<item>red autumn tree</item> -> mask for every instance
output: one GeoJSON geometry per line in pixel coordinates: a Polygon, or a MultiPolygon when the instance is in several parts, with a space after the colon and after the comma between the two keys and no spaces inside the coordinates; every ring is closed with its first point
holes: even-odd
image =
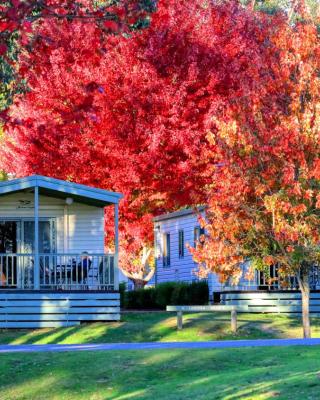
{"type": "Polygon", "coordinates": [[[205,201],[204,185],[208,182],[206,149],[208,132],[214,124],[213,117],[220,115],[227,100],[232,105],[236,99],[254,96],[261,83],[257,78],[268,70],[269,59],[268,34],[278,19],[264,15],[253,14],[234,3],[205,4],[200,0],[162,0],[149,28],[128,38],[121,36],[107,37],[102,47],[99,27],[94,23],[72,20],[42,21],[31,53],[24,53],[20,59],[20,74],[28,81],[29,92],[18,98],[10,111],[10,120],[6,125],[6,138],[1,155],[1,166],[20,176],[34,172],[123,192],[125,196],[121,206],[121,260],[123,268],[135,273],[144,266],[136,260],[143,247],[152,245],[152,214],[205,201]]]}
{"type": "Polygon", "coordinates": [[[150,0],[117,0],[113,1],[73,0],[4,0],[0,6],[0,55],[6,54],[7,48],[7,43],[13,33],[18,37],[22,45],[32,44],[33,37],[33,33],[39,34],[37,28],[39,21],[47,20],[53,22],[56,20],[78,20],[84,23],[88,22],[96,24],[99,27],[101,34],[113,32],[127,32],[138,27],[146,24],[149,14],[155,10],[156,5],[156,1],[150,0]]]}
{"type": "Polygon", "coordinates": [[[7,109],[16,94],[25,91],[25,83],[18,72],[17,55],[25,49],[32,51],[34,40],[40,35],[39,26],[45,20],[49,23],[54,23],[58,20],[78,20],[83,24],[90,23],[96,25],[100,33],[100,39],[102,47],[106,36],[116,34],[126,34],[144,28],[149,25],[150,15],[156,8],[156,0],[114,0],[110,1],[82,0],[75,1],[71,0],[3,0],[0,5],[0,113],[1,120],[7,120],[7,109]]]}
{"type": "Polygon", "coordinates": [[[195,259],[202,263],[203,272],[212,271],[220,275],[222,282],[231,276],[237,280],[241,274],[240,263],[250,258],[253,268],[264,269],[277,264],[280,284],[293,275],[297,278],[302,295],[303,327],[304,337],[310,337],[309,306],[309,276],[314,266],[320,263],[320,101],[320,45],[316,27],[308,19],[308,15],[302,15],[303,20],[295,25],[289,25],[284,18],[269,37],[267,46],[270,50],[270,62],[264,74],[256,77],[257,89],[256,94],[236,99],[233,104],[226,103],[223,114],[214,120],[215,126],[207,136],[210,146],[207,152],[212,167],[208,170],[210,180],[208,210],[206,225],[208,235],[203,244],[193,251],[195,259]]]}

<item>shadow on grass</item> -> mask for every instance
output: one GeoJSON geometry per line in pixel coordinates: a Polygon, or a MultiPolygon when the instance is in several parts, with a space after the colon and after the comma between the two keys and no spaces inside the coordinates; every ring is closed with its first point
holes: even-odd
{"type": "Polygon", "coordinates": [[[229,400],[252,399],[270,399],[274,398],[285,399],[319,398],[320,383],[319,374],[320,367],[319,352],[318,348],[292,348],[235,349],[203,350],[193,350],[186,352],[182,350],[158,351],[103,352],[44,354],[18,354],[1,356],[0,371],[1,400],[47,399],[82,400],[166,399],[229,400]]]}
{"type": "MultiPolygon", "coordinates": [[[[23,330],[0,330],[0,344],[46,344],[63,343],[67,344],[76,343],[99,343],[165,341],[191,341],[237,339],[247,339],[301,337],[301,318],[297,316],[270,314],[238,314],[238,333],[232,334],[230,327],[230,313],[190,313],[183,315],[184,326],[182,331],[178,331],[176,325],[176,317],[175,313],[157,312],[144,313],[123,313],[121,322],[100,322],[71,327],[65,327],[53,329],[23,330]]],[[[320,330],[320,318],[312,318],[313,332],[313,337],[319,336],[320,330]]]]}

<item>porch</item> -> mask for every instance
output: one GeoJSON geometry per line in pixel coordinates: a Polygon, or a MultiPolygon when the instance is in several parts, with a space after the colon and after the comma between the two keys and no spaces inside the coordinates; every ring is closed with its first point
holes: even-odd
{"type": "MultiPolygon", "coordinates": [[[[220,284],[218,291],[224,292],[235,291],[267,291],[271,292],[276,291],[280,292],[283,291],[299,291],[299,287],[298,280],[296,276],[279,277],[277,264],[270,266],[268,271],[263,271],[255,270],[252,279],[246,279],[245,275],[248,268],[248,263],[243,266],[244,271],[242,276],[238,283],[234,286],[229,280],[224,284],[220,284]]],[[[318,265],[314,265],[310,270],[309,275],[310,290],[320,290],[320,270],[318,265]]]]}
{"type": "MultiPolygon", "coordinates": [[[[235,306],[244,312],[253,313],[283,313],[288,314],[297,313],[301,313],[301,309],[302,299],[297,277],[291,276],[285,278],[279,279],[277,265],[272,265],[268,272],[256,271],[252,280],[241,279],[237,286],[226,283],[213,293],[213,301],[224,305],[235,306]]],[[[310,271],[309,275],[310,291],[310,313],[320,314],[320,273],[319,266],[315,265],[310,271]]]]}
{"type": "Polygon", "coordinates": [[[78,324],[82,321],[113,320],[120,320],[120,299],[118,291],[118,204],[123,195],[118,193],[46,177],[34,175],[26,178],[17,179],[0,183],[0,328],[47,327],[78,324]],[[112,223],[114,227],[114,235],[107,241],[111,244],[112,252],[105,250],[105,212],[110,205],[113,210],[112,223]]]}
{"type": "Polygon", "coordinates": [[[39,277],[35,280],[35,254],[0,254],[0,289],[27,290],[35,290],[35,281],[39,281],[39,286],[37,289],[44,290],[63,291],[78,290],[91,290],[112,291],[116,290],[115,281],[115,271],[114,254],[38,254],[39,266],[39,277]]]}

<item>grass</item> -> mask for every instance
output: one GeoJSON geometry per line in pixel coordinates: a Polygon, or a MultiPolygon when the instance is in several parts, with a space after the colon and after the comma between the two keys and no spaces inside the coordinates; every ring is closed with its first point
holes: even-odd
{"type": "MultiPolygon", "coordinates": [[[[205,400],[210,399],[219,400],[315,399],[319,399],[320,387],[320,349],[316,347],[285,347],[281,348],[250,348],[240,349],[135,351],[43,353],[24,354],[18,353],[0,355],[0,400],[140,400],[147,399],[186,400],[190,399],[205,400]]],[[[186,315],[184,319],[184,330],[177,332],[175,315],[162,312],[124,314],[121,323],[96,323],[67,328],[34,330],[0,330],[0,343],[17,344],[131,342],[154,341],[196,341],[229,339],[301,337],[301,322],[299,317],[264,314],[239,314],[239,330],[235,336],[230,331],[230,315],[203,313],[186,315]]],[[[320,320],[312,317],[313,337],[320,336],[320,320]]]]}
{"type": "Polygon", "coordinates": [[[201,400],[216,399],[227,400],[306,399],[319,399],[320,383],[320,352],[318,347],[289,347],[281,348],[198,350],[185,351],[181,350],[128,352],[102,352],[11,354],[0,356],[0,380],[1,400],[140,400],[149,399],[184,400],[193,399],[201,400]]]}
{"type": "MultiPolygon", "coordinates": [[[[201,341],[214,340],[237,339],[282,338],[293,338],[302,337],[301,317],[271,314],[238,314],[238,333],[233,335],[230,329],[230,314],[216,313],[200,313],[188,314],[184,316],[184,329],[177,332],[175,315],[164,312],[150,312],[148,313],[132,313],[122,314],[122,322],[110,323],[101,323],[85,324],[74,327],[51,329],[23,330],[0,330],[0,344],[26,344],[31,343],[36,344],[63,343],[67,344],[76,343],[138,342],[153,341],[201,341]]],[[[313,337],[320,337],[320,319],[312,316],[313,337]]]]}

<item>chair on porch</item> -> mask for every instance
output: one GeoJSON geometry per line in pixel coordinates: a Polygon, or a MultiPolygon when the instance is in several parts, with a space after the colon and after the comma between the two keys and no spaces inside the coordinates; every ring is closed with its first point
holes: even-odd
{"type": "Polygon", "coordinates": [[[87,281],[88,277],[88,273],[90,269],[92,262],[87,252],[83,252],[81,261],[78,264],[74,264],[72,268],[72,282],[76,282],[78,286],[79,285],[86,285],[86,287],[88,283],[87,281]]]}
{"type": "Polygon", "coordinates": [[[111,281],[112,283],[114,279],[113,270],[113,258],[112,258],[108,260],[108,262],[102,260],[99,264],[99,266],[95,275],[94,276],[96,280],[98,283],[100,289],[105,289],[106,285],[111,285],[111,281]]]}

